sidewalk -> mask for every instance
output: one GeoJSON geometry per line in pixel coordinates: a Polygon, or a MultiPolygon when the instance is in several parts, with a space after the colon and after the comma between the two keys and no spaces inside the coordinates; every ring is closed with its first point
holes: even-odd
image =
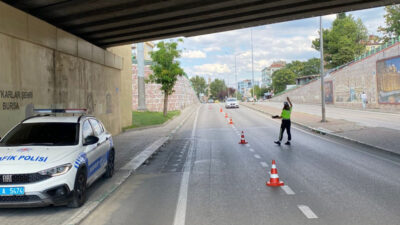
{"type": "MultiPolygon", "coordinates": [[[[400,144],[398,141],[400,138],[400,115],[393,114],[389,114],[391,121],[387,121],[388,118],[384,117],[382,121],[378,117],[382,117],[382,113],[366,112],[359,110],[351,110],[339,108],[332,109],[331,106],[327,111],[327,123],[321,123],[320,109],[314,109],[308,105],[302,105],[294,104],[294,106],[291,118],[292,122],[317,132],[353,141],[365,145],[393,153],[400,154],[400,144]],[[341,118],[345,118],[346,114],[349,114],[353,117],[358,116],[359,120],[352,121],[341,118]],[[395,129],[387,128],[390,126],[397,128],[395,129]],[[384,126],[379,126],[381,124],[384,126]]],[[[242,105],[270,115],[280,115],[282,108],[282,103],[262,102],[264,103],[240,103],[242,105]]]]}

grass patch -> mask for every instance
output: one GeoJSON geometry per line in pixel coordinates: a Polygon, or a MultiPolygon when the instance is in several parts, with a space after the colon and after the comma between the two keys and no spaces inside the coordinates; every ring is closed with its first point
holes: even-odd
{"type": "Polygon", "coordinates": [[[133,111],[132,114],[132,125],[128,127],[123,128],[123,130],[131,129],[134,128],[143,127],[162,124],[176,116],[180,115],[180,111],[178,110],[174,110],[176,111],[170,111],[168,112],[166,117],[164,117],[162,112],[153,112],[147,111],[143,112],[133,111]]]}

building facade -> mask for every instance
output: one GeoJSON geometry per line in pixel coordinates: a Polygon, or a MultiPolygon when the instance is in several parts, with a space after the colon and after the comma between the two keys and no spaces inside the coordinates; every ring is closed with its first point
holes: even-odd
{"type": "Polygon", "coordinates": [[[285,61],[274,61],[270,66],[266,67],[261,71],[262,77],[261,86],[264,87],[270,87],[272,84],[272,76],[273,72],[274,72],[284,67],[285,67],[286,63],[285,61]]]}
{"type": "MultiPolygon", "coordinates": [[[[248,79],[238,82],[238,87],[237,87],[239,92],[242,96],[249,97],[251,96],[250,91],[253,86],[252,80],[251,79],[248,79]]],[[[258,86],[259,84],[258,80],[253,83],[258,86]]]]}

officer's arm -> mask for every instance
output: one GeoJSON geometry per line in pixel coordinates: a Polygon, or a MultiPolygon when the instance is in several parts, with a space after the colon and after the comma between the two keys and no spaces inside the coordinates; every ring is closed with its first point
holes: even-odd
{"type": "Polygon", "coordinates": [[[289,97],[287,97],[287,100],[290,106],[291,109],[292,107],[293,106],[291,101],[289,97]]]}

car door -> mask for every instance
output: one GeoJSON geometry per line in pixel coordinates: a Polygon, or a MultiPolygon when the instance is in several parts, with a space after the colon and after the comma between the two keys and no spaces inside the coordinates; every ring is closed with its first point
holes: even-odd
{"type": "Polygon", "coordinates": [[[104,171],[107,164],[108,154],[109,149],[110,151],[110,143],[108,135],[105,132],[103,128],[99,122],[95,119],[90,119],[90,122],[93,128],[95,136],[99,138],[98,146],[98,150],[100,155],[98,159],[98,162],[100,167],[96,173],[97,176],[101,175],[104,171]]]}
{"type": "MultiPolygon", "coordinates": [[[[94,180],[96,179],[95,173],[100,169],[99,165],[100,165],[97,159],[101,156],[101,151],[100,153],[98,144],[101,142],[99,141],[100,142],[90,145],[86,145],[85,148],[85,152],[87,160],[87,182],[90,183],[94,180]]],[[[82,135],[83,141],[89,136],[95,136],[95,133],[89,120],[85,120],[83,123],[82,130],[82,135]]]]}

